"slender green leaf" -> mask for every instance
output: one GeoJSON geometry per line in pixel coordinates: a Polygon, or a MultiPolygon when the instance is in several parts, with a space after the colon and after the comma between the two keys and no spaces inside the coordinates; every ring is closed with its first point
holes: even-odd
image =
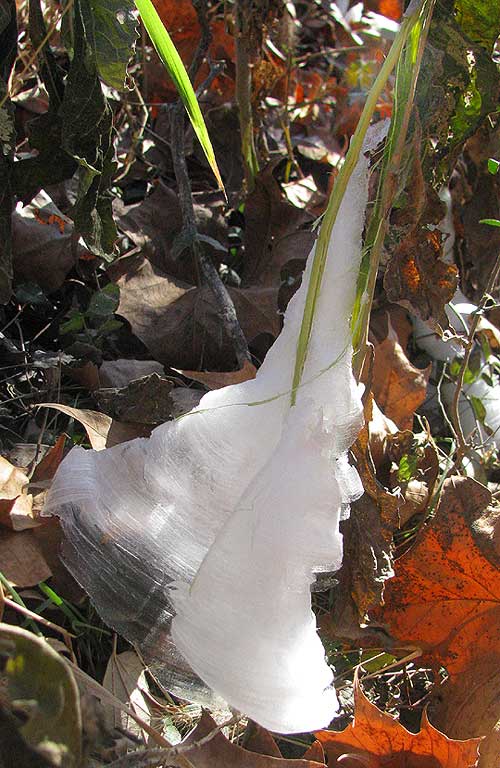
{"type": "Polygon", "coordinates": [[[486,218],[488,219],[483,219],[478,223],[485,224],[496,227],[500,227],[500,220],[491,218],[486,218]]]}
{"type": "Polygon", "coordinates": [[[151,0],[135,0],[136,6],[146,29],[159,56],[174,83],[183,102],[194,130],[199,140],[207,159],[221,190],[225,190],[216,161],[214,152],[202,114],[192,85],[183,63],[168,33],[151,0]]]}

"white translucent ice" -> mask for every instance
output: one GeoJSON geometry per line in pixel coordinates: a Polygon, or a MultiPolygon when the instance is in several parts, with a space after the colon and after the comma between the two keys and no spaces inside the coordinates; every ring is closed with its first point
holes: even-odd
{"type": "Polygon", "coordinates": [[[349,182],[334,228],[303,376],[295,406],[290,408],[290,392],[298,337],[312,261],[311,253],[301,287],[288,306],[283,329],[254,380],[207,393],[192,413],[156,428],[149,439],[139,439],[99,452],[74,448],[59,468],[48,502],[48,510],[59,513],[69,545],[65,562],[89,593],[106,620],[140,645],[147,646],[156,621],[171,623],[171,639],[195,673],[231,705],[271,730],[286,733],[308,731],[328,725],[337,710],[337,700],[311,608],[310,587],[318,571],[339,569],[343,555],[339,523],[351,500],[363,493],[357,473],[348,465],[346,453],[362,425],[362,407],[351,369],[350,321],[360,261],[367,191],[368,161],[362,156],[349,182]],[[154,621],[149,619],[155,594],[162,607],[154,621]]]}

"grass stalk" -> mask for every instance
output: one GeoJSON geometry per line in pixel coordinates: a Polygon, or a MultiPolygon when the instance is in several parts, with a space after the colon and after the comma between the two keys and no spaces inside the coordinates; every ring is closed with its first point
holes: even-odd
{"type": "Polygon", "coordinates": [[[369,93],[343,165],[333,189],[324,217],[316,247],[297,347],[295,365],[292,383],[291,406],[295,405],[297,390],[300,384],[308,349],[318,299],[323,277],[331,234],[343,197],[347,184],[358,161],[365,136],[376,108],[379,98],[387,83],[389,77],[399,61],[403,51],[415,27],[419,22],[424,9],[431,3],[427,0],[410,4],[389,52],[369,93]]]}

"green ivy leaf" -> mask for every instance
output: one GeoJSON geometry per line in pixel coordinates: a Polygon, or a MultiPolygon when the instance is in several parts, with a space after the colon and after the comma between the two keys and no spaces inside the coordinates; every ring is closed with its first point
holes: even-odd
{"type": "Polygon", "coordinates": [[[94,58],[100,78],[108,85],[120,91],[124,89],[127,72],[127,67],[137,39],[137,20],[134,14],[135,5],[132,0],[90,0],[82,6],[88,41],[94,53],[94,58]]]}
{"type": "Polygon", "coordinates": [[[91,298],[85,314],[90,317],[107,317],[113,314],[118,308],[120,294],[118,285],[110,283],[104,289],[93,294],[91,298]]]}
{"type": "Polygon", "coordinates": [[[490,174],[495,175],[499,172],[500,166],[500,162],[497,160],[493,158],[489,158],[488,161],[488,170],[490,174]]]}

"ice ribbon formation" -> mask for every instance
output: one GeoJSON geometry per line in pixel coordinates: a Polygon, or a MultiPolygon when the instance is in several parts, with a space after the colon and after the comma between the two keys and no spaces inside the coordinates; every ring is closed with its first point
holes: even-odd
{"type": "MultiPolygon", "coordinates": [[[[107,622],[140,647],[146,658],[162,662],[167,681],[182,682],[182,676],[165,673],[179,654],[206,684],[235,708],[271,730],[284,733],[308,731],[328,725],[337,710],[337,700],[311,608],[310,587],[316,572],[337,570],[341,564],[343,545],[338,523],[348,511],[348,503],[363,492],[358,476],[348,463],[346,454],[362,425],[362,408],[351,365],[350,321],[360,261],[367,192],[368,159],[362,154],[350,179],[331,236],[327,261],[302,379],[295,406],[290,408],[290,392],[298,337],[312,262],[310,255],[301,287],[290,302],[282,331],[253,380],[205,394],[198,407],[184,417],[157,427],[149,439],[139,439],[99,452],[74,448],[62,463],[50,493],[47,510],[60,515],[66,541],[63,558],[107,622]]],[[[179,691],[189,698],[184,679],[179,691]]]]}

